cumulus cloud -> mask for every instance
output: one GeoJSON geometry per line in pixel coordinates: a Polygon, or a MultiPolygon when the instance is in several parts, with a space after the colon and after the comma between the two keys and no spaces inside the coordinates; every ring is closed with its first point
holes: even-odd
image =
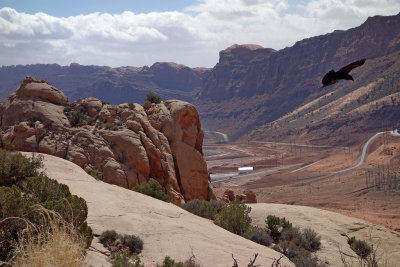
{"type": "Polygon", "coordinates": [[[360,25],[368,16],[379,15],[393,15],[400,11],[400,2],[393,0],[313,0],[295,4],[289,0],[201,0],[196,5],[188,7],[182,11],[166,12],[154,12],[138,14],[128,11],[119,14],[97,13],[67,17],[55,17],[42,13],[28,14],[9,8],[0,8],[0,52],[2,64],[54,63],[65,64],[76,62],[87,64],[109,65],[113,66],[130,65],[138,66],[149,65],[157,61],[173,61],[191,66],[213,66],[218,60],[218,52],[235,43],[253,43],[277,49],[292,45],[303,38],[326,33],[338,29],[345,29],[360,25]]]}

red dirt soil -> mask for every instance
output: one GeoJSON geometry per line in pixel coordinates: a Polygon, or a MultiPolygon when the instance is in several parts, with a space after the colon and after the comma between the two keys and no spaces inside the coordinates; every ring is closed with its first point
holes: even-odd
{"type": "Polygon", "coordinates": [[[379,137],[370,144],[366,161],[359,168],[340,174],[333,175],[329,172],[352,166],[358,162],[360,156],[363,143],[349,148],[317,148],[260,143],[205,145],[204,149],[208,166],[210,172],[215,173],[235,172],[239,166],[253,166],[255,174],[214,184],[216,194],[220,197],[227,188],[232,189],[237,193],[249,188],[256,193],[258,202],[292,204],[310,206],[324,209],[365,220],[400,232],[400,190],[377,190],[373,188],[366,188],[366,178],[370,181],[369,185],[380,172],[395,174],[400,178],[400,137],[379,137]],[[283,169],[270,171],[277,166],[299,164],[283,169]],[[296,172],[291,172],[307,165],[317,162],[313,165],[296,172]]]}

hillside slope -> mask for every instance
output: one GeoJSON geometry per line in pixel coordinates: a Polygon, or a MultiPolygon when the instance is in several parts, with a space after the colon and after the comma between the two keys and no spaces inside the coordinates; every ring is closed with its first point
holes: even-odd
{"type": "MultiPolygon", "coordinates": [[[[250,257],[256,253],[260,255],[257,261],[262,266],[270,266],[273,259],[280,255],[274,251],[223,230],[207,220],[193,215],[174,205],[165,203],[123,188],[96,181],[75,164],[53,156],[44,155],[45,159],[44,163],[48,176],[68,185],[72,193],[85,198],[88,203],[88,221],[95,234],[100,234],[103,230],[112,229],[122,233],[138,235],[144,240],[144,248],[142,255],[146,266],[153,266],[167,255],[178,260],[185,260],[193,254],[203,267],[230,266],[232,262],[231,253],[234,254],[240,266],[247,264],[250,257]]],[[[292,205],[272,204],[251,204],[253,223],[262,226],[267,215],[272,214],[287,218],[295,225],[302,227],[310,226],[320,234],[322,239],[322,249],[318,253],[319,259],[329,262],[329,266],[341,266],[338,250],[338,245],[348,254],[353,255],[347,244],[345,235],[354,236],[360,239],[368,240],[370,229],[374,241],[378,243],[379,247],[392,262],[400,262],[400,238],[399,234],[382,227],[371,224],[361,220],[348,217],[338,214],[313,208],[292,205]]],[[[87,265],[100,266],[105,263],[105,257],[100,253],[96,252],[94,248],[102,248],[94,240],[87,259],[87,265]]]]}
{"type": "MultiPolygon", "coordinates": [[[[68,161],[49,155],[44,154],[44,166],[48,176],[69,186],[72,193],[82,197],[88,202],[88,222],[97,236],[104,231],[113,229],[120,233],[137,235],[144,241],[144,247],[142,257],[145,266],[154,266],[162,261],[167,255],[176,260],[185,261],[193,254],[203,267],[230,266],[233,262],[231,254],[235,256],[241,266],[246,265],[255,252],[260,254],[257,261],[268,266],[272,263],[273,259],[280,257],[278,252],[233,234],[215,225],[209,220],[191,214],[172,204],[163,202],[127,189],[97,181],[78,166],[68,161]]],[[[94,239],[87,260],[87,265],[100,266],[105,263],[104,255],[94,250],[100,247],[94,239]]],[[[289,261],[285,261],[286,266],[292,266],[289,261]]]]}
{"type": "MultiPolygon", "coordinates": [[[[201,119],[206,130],[225,132],[232,138],[237,138],[260,126],[273,121],[307,103],[336,90],[348,93],[382,78],[390,80],[395,84],[394,89],[398,91],[399,79],[395,73],[399,73],[400,29],[400,14],[393,16],[377,16],[368,18],[361,26],[344,31],[335,31],[328,34],[301,40],[293,46],[277,51],[252,45],[236,45],[220,52],[220,60],[205,80],[202,90],[196,103],[199,108],[201,119]],[[366,65],[357,69],[352,72],[356,82],[340,82],[333,86],[321,88],[321,80],[325,73],[332,69],[336,70],[349,63],[362,58],[368,59],[366,65]]],[[[380,95],[377,99],[386,96],[387,91],[382,93],[377,90],[380,95]]]]}

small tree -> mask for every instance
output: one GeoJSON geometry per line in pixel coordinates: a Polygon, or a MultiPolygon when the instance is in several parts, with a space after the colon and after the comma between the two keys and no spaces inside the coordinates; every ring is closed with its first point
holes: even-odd
{"type": "Polygon", "coordinates": [[[231,203],[222,209],[218,215],[216,216],[215,223],[219,226],[229,231],[242,236],[247,232],[251,224],[251,219],[249,215],[251,208],[241,203],[231,203]]]}
{"type": "Polygon", "coordinates": [[[154,103],[157,104],[161,103],[161,96],[159,96],[155,94],[152,92],[148,93],[146,96],[146,100],[150,102],[150,103],[154,103]]]}

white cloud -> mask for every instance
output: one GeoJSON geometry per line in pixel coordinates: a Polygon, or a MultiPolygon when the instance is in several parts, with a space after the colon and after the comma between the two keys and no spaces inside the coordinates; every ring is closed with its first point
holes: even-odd
{"type": "Polygon", "coordinates": [[[315,0],[293,4],[291,0],[201,0],[197,5],[188,7],[182,12],[154,12],[137,14],[127,11],[120,14],[95,13],[64,18],[53,17],[43,13],[30,14],[22,13],[10,8],[0,8],[0,54],[1,64],[55,63],[66,64],[73,62],[114,66],[129,65],[139,66],[152,64],[157,61],[173,61],[191,66],[213,66],[218,60],[218,52],[235,43],[254,43],[277,49],[292,45],[303,38],[326,33],[338,29],[345,29],[360,25],[368,16],[379,15],[392,15],[400,12],[400,2],[393,0],[315,0]]]}

